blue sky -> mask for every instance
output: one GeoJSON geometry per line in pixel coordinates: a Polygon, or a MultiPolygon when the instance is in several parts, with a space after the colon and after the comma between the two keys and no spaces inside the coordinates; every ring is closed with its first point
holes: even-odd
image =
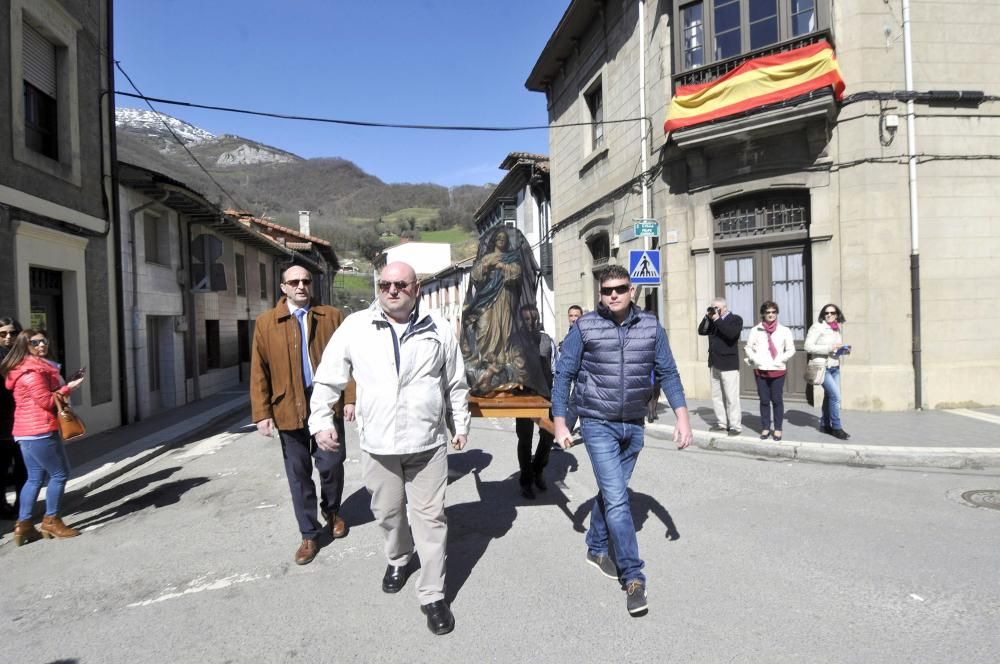
{"type": "MultiPolygon", "coordinates": [[[[115,4],[115,55],[143,93],[148,96],[292,114],[387,122],[505,126],[546,125],[545,95],[527,91],[523,84],[570,0],[118,0],[115,4]]],[[[432,182],[444,185],[496,183],[504,173],[496,168],[509,151],[549,152],[546,130],[506,133],[474,133],[362,128],[287,121],[163,105],[157,109],[213,132],[237,134],[308,157],[344,157],[386,182],[432,182]]],[[[143,101],[119,96],[117,105],[144,109],[143,101]]],[[[119,74],[116,89],[132,91],[119,74]]]]}

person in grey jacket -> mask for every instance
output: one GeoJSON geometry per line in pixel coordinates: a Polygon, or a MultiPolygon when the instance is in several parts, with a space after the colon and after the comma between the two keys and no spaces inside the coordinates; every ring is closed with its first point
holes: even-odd
{"type": "Polygon", "coordinates": [[[396,593],[402,588],[412,570],[413,552],[418,554],[421,567],[416,589],[429,629],[435,634],[446,634],[454,629],[454,617],[445,599],[447,523],[445,512],[445,492],[448,478],[447,443],[459,451],[465,446],[470,425],[465,367],[458,341],[448,322],[434,313],[423,313],[418,310],[419,284],[412,266],[395,261],[383,267],[378,280],[378,299],[369,309],[349,315],[331,339],[314,374],[308,426],[320,448],[336,450],[340,445],[331,410],[353,374],[357,385],[355,417],[359,427],[363,478],[372,498],[370,508],[386,537],[385,552],[388,563],[382,582],[383,592],[396,593]]]}
{"type": "Polygon", "coordinates": [[[674,441],[680,450],[692,442],[692,433],[682,384],[664,331],[655,316],[639,309],[631,302],[635,292],[628,270],[618,264],[607,268],[600,274],[600,303],[597,311],[582,316],[565,337],[557,366],[552,398],[556,440],[564,450],[573,443],[566,421],[571,382],[576,381],[575,399],[585,443],[599,489],[592,508],[590,526],[586,538],[587,548],[586,561],[596,567],[606,576],[620,581],[627,593],[626,606],[630,615],[637,616],[647,613],[646,581],[630,508],[628,484],[644,441],[644,417],[653,386],[649,377],[653,373],[658,387],[662,388],[676,416],[674,441]]]}

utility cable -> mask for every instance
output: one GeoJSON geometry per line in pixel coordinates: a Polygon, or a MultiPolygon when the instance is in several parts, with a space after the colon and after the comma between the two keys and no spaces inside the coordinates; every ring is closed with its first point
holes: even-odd
{"type": "Polygon", "coordinates": [[[515,132],[533,130],[547,130],[566,127],[591,126],[597,124],[614,124],[640,121],[652,122],[650,118],[637,117],[613,120],[604,120],[600,123],[592,122],[584,122],[544,125],[506,126],[458,125],[397,123],[342,119],[269,112],[230,107],[211,105],[146,96],[137,90],[135,94],[116,90],[117,95],[145,100],[148,105],[151,101],[162,104],[289,120],[375,128],[412,129],[425,130],[484,132],[515,132]]]}
{"type": "MultiPolygon", "coordinates": [[[[132,79],[122,67],[119,61],[115,60],[115,65],[119,72],[123,75],[134,90],[136,91],[137,95],[128,95],[142,98],[175,140],[184,150],[191,159],[199,168],[232,203],[237,210],[247,209],[240,205],[236,200],[218,181],[196,157],[190,150],[184,142],[175,132],[166,121],[163,116],[152,104],[150,98],[145,97],[138,88],[132,79]]],[[[128,94],[118,92],[115,94],[128,94]]]]}

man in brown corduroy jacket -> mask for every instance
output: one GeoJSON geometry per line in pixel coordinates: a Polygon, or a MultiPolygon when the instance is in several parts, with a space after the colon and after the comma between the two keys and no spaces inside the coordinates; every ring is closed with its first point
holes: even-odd
{"type": "MultiPolygon", "coordinates": [[[[339,515],[344,481],[345,446],[341,444],[335,449],[325,449],[310,436],[307,426],[312,385],[312,372],[317,365],[328,342],[343,320],[342,311],[330,306],[312,303],[312,278],[308,270],[300,266],[292,266],[283,272],[281,286],[283,294],[276,307],[257,317],[252,348],[250,383],[252,418],[261,434],[270,437],[277,431],[281,444],[294,511],[303,540],[295,554],[295,563],[302,565],[312,562],[319,550],[318,538],[324,530],[318,519],[316,491],[312,476],[314,462],[320,477],[320,506],[332,538],[339,538],[347,535],[347,526],[339,515]]],[[[354,420],[355,389],[352,381],[335,407],[335,422],[340,440],[344,442],[344,419],[354,420]]]]}

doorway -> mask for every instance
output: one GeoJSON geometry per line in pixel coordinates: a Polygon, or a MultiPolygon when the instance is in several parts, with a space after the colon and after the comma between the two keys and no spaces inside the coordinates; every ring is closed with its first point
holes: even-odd
{"type": "Polygon", "coordinates": [[[30,327],[37,330],[45,330],[50,340],[49,358],[64,366],[66,358],[63,306],[63,272],[30,266],[29,273],[30,295],[30,327]]]}

